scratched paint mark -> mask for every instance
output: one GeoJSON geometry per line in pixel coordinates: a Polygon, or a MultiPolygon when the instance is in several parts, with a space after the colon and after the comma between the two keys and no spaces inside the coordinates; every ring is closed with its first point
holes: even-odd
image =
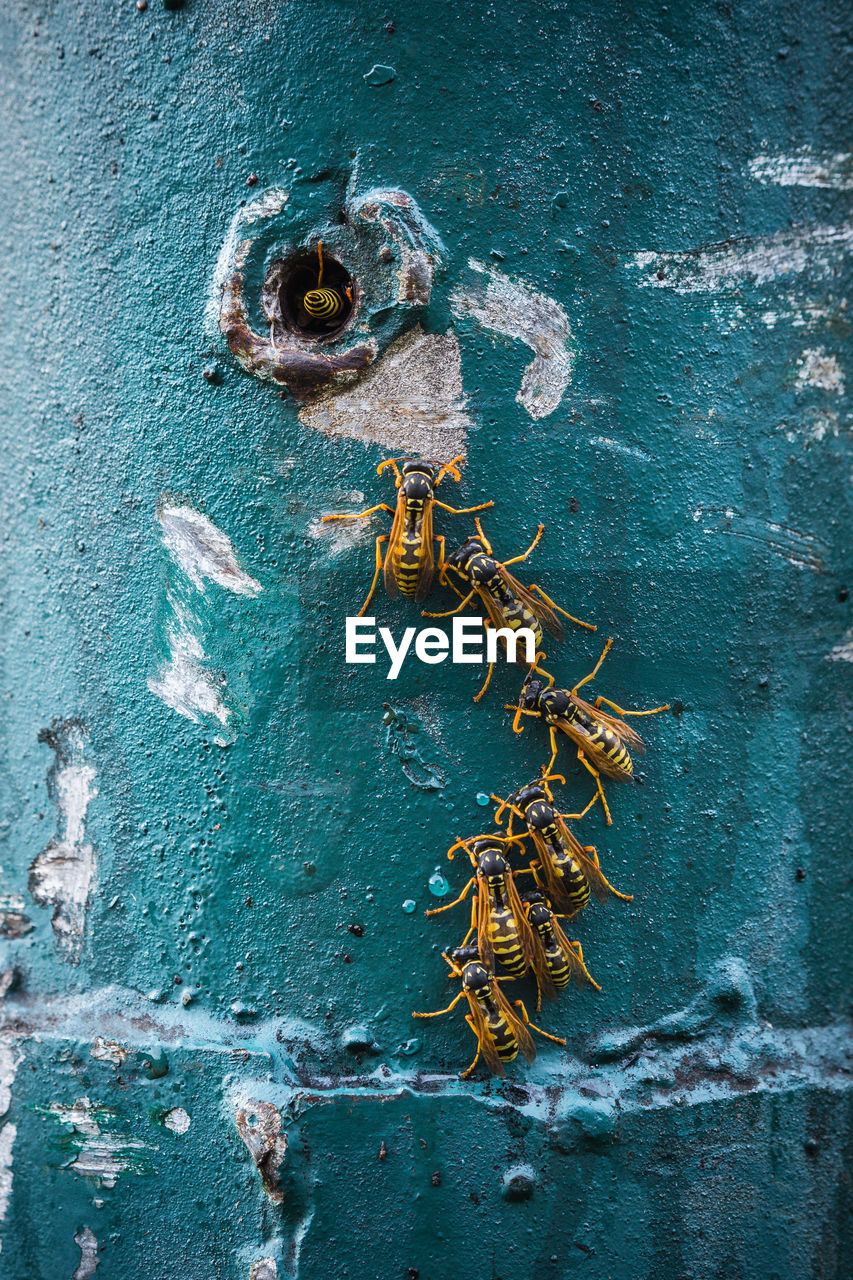
{"type": "Polygon", "coordinates": [[[152,1171],[149,1154],[153,1149],[149,1144],[114,1129],[118,1114],[110,1108],[93,1106],[88,1097],[82,1097],[71,1106],[53,1102],[46,1108],[36,1108],[70,1131],[62,1142],[63,1151],[72,1151],[74,1158],[63,1163],[63,1167],[70,1168],[80,1176],[93,1178],[108,1189],[114,1187],[119,1176],[126,1173],[141,1175],[152,1171]]]}
{"type": "Polygon", "coordinates": [[[746,283],[764,285],[784,276],[801,274],[808,271],[811,277],[829,276],[842,265],[853,244],[853,223],[836,226],[816,225],[786,229],[767,236],[733,238],[723,242],[679,251],[642,251],[631,256],[625,264],[644,273],[638,282],[641,287],[666,288],[683,294],[720,292],[740,288],[746,283]]]}
{"type": "Polygon", "coordinates": [[[223,290],[233,273],[243,269],[253,242],[252,228],[282,212],[289,199],[289,191],[280,187],[273,187],[235,213],[222,245],[214,272],[205,312],[205,329],[209,337],[219,337],[219,321],[223,290]]]}
{"type": "Polygon", "coordinates": [[[792,153],[765,153],[757,155],[747,166],[748,172],[752,178],[763,183],[782,186],[797,186],[828,189],[842,191],[853,190],[853,153],[841,151],[831,152],[815,152],[810,148],[804,147],[792,153]]]}
{"type": "Polygon", "coordinates": [[[526,282],[516,280],[474,259],[469,259],[469,269],[486,278],[485,288],[480,282],[471,288],[455,290],[450,299],[451,309],[458,320],[469,316],[488,329],[524,343],[534,352],[534,359],[525,369],[516,399],[534,419],[544,418],[556,411],[571,379],[572,355],[570,330],[567,314],[556,301],[536,291],[526,282]]]}
{"type": "Polygon", "coordinates": [[[466,452],[466,434],[472,426],[462,380],[461,357],[456,334],[425,334],[419,325],[390,345],[380,360],[365,372],[357,384],[338,391],[331,389],[304,404],[298,412],[301,423],[330,437],[343,436],[385,446],[392,452],[405,451],[442,462],[466,452]]]}
{"type": "Polygon", "coordinates": [[[785,560],[796,567],[817,572],[823,571],[826,548],[817,538],[771,521],[741,514],[730,508],[698,508],[693,514],[694,521],[712,517],[713,523],[703,526],[703,533],[722,533],[760,545],[764,550],[785,560]]]}
{"type": "Polygon", "coordinates": [[[81,1255],[80,1261],[72,1276],[72,1280],[89,1280],[99,1265],[98,1250],[98,1241],[93,1231],[87,1226],[81,1231],[74,1235],[74,1240],[80,1249],[81,1255]]]}
{"type": "Polygon", "coordinates": [[[425,760],[415,739],[434,736],[425,734],[424,727],[413,714],[397,709],[386,703],[383,707],[384,745],[386,753],[398,759],[403,773],[412,785],[421,790],[441,790],[447,781],[444,772],[437,766],[425,760]]]}
{"type": "Polygon", "coordinates": [[[828,353],[823,346],[804,350],[796,362],[795,390],[800,391],[815,388],[841,396],[845,393],[845,377],[837,356],[828,353]]]}
{"type": "Polygon", "coordinates": [[[759,323],[771,331],[784,326],[807,332],[827,331],[848,334],[851,326],[848,300],[834,295],[819,296],[799,295],[793,290],[778,294],[771,306],[746,300],[742,297],[714,297],[711,302],[711,312],[721,332],[734,332],[744,327],[754,328],[759,323]]]}
{"type": "Polygon", "coordinates": [[[827,660],[836,662],[841,661],[853,663],[853,629],[849,629],[845,634],[843,640],[830,651],[826,656],[827,660]]]}
{"type": "MultiPolygon", "coordinates": [[[[357,546],[373,544],[377,535],[373,516],[358,520],[338,521],[324,523],[322,516],[315,516],[307,526],[308,536],[314,540],[324,539],[326,553],[333,556],[350,550],[357,546]]],[[[356,513],[367,505],[364,492],[356,489],[334,493],[321,507],[324,513],[356,513]]]]}
{"type": "Polygon", "coordinates": [[[172,582],[167,586],[164,631],[165,658],[147,682],[149,690],[167,706],[189,720],[221,730],[217,740],[223,745],[235,738],[229,724],[238,707],[228,693],[226,673],[212,666],[206,647],[207,636],[215,632],[216,604],[209,593],[209,584],[241,597],[255,598],[263,588],[242,566],[230,538],[203,514],[190,505],[163,500],[158,509],[161,538],[173,565],[172,582]]]}
{"type": "Polygon", "coordinates": [[[606,449],[613,452],[637,458],[643,461],[651,461],[650,455],[639,448],[607,437],[597,436],[591,439],[590,443],[594,446],[606,449]]]}
{"type": "Polygon", "coordinates": [[[87,911],[96,870],[95,847],[86,837],[86,819],[89,806],[99,792],[95,786],[96,770],[87,758],[88,736],[82,720],[74,718],[57,721],[39,734],[39,741],[51,747],[56,755],[47,778],[48,791],[59,813],[58,832],[30,865],[29,892],[38,906],[54,908],[51,922],[58,954],[66,963],[79,964],[85,939],[87,911]]]}

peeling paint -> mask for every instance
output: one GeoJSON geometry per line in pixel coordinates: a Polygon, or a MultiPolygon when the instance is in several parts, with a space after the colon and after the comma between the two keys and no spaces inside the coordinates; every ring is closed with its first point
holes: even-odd
{"type": "Polygon", "coordinates": [[[257,1167],[266,1193],[276,1204],[284,1200],[284,1193],[280,1185],[280,1170],[286,1158],[288,1143],[287,1136],[282,1127],[281,1113],[271,1102],[247,1099],[235,1111],[235,1122],[241,1137],[248,1148],[257,1167]]]}
{"type": "Polygon", "coordinates": [[[168,661],[162,664],[156,676],[149,677],[147,683],[149,690],[167,706],[196,723],[214,720],[227,727],[231,711],[225,700],[223,676],[208,667],[208,656],[199,637],[204,628],[201,618],[170,591],[166,594],[172,615],[165,631],[170,654],[168,661]]]}
{"type": "Polygon", "coordinates": [[[48,775],[48,790],[59,811],[58,832],[30,865],[29,892],[38,906],[54,906],[52,923],[58,953],[65,962],[79,964],[85,939],[86,917],[96,869],[95,847],[86,839],[85,823],[89,805],[99,792],[94,785],[96,770],[86,759],[88,737],[82,720],[55,721],[52,727],[39,733],[39,741],[50,746],[55,751],[55,760],[48,775]]]}
{"type": "Polygon", "coordinates": [[[817,388],[841,396],[845,393],[845,377],[837,356],[829,353],[822,346],[804,350],[796,362],[796,373],[795,390],[800,391],[812,388],[817,388]]]}
{"type": "Polygon", "coordinates": [[[853,223],[836,226],[805,226],[777,232],[767,236],[733,238],[723,242],[681,251],[642,251],[631,256],[625,264],[644,273],[638,282],[641,287],[666,288],[683,294],[716,292],[739,288],[746,282],[764,285],[782,276],[800,274],[807,271],[814,277],[830,275],[842,265],[853,244],[853,223]]]}
{"type": "Polygon", "coordinates": [[[175,1133],[180,1134],[184,1134],[189,1130],[191,1123],[191,1118],[185,1109],[181,1107],[176,1107],[168,1111],[163,1118],[163,1122],[166,1128],[175,1133]]]}
{"type": "Polygon", "coordinates": [[[80,1261],[72,1276],[72,1280],[88,1280],[93,1275],[99,1264],[98,1251],[98,1241],[93,1231],[88,1227],[84,1227],[82,1231],[75,1234],[74,1240],[80,1249],[81,1255],[80,1261]]]}
{"type": "Polygon", "coordinates": [[[748,165],[748,171],[751,177],[760,182],[782,186],[798,186],[830,189],[840,191],[853,190],[853,154],[849,152],[816,152],[805,146],[792,154],[766,153],[757,155],[748,165]]]}
{"type": "Polygon", "coordinates": [[[238,210],[234,216],[222,245],[214,272],[205,313],[205,327],[208,337],[217,337],[219,333],[219,322],[223,291],[235,271],[243,270],[252,242],[251,229],[282,212],[290,197],[288,190],[282,187],[274,187],[265,191],[257,198],[238,210]]]}
{"type": "Polygon", "coordinates": [[[22,896],[18,894],[11,894],[0,895],[0,937],[11,939],[17,939],[25,936],[33,930],[34,924],[25,912],[25,902],[22,896]]]}
{"type": "Polygon", "coordinates": [[[110,1108],[93,1106],[88,1097],[82,1097],[71,1106],[54,1102],[45,1111],[60,1124],[70,1129],[72,1133],[71,1145],[76,1153],[66,1166],[81,1176],[94,1178],[107,1188],[114,1187],[119,1176],[125,1173],[143,1174],[150,1171],[149,1153],[154,1149],[147,1143],[106,1127],[113,1124],[117,1118],[116,1112],[110,1108]]]}
{"type": "Polygon", "coordinates": [[[257,596],[261,591],[261,585],[241,567],[230,538],[207,517],[190,506],[163,502],[157,511],[164,546],[176,564],[187,576],[199,592],[205,592],[205,581],[211,582],[238,595],[257,596]]]}
{"type": "Polygon", "coordinates": [[[6,1123],[0,1130],[0,1222],[5,1220],[11,1194],[13,1173],[12,1166],[12,1150],[17,1134],[16,1124],[6,1123]]]}
{"type": "Polygon", "coordinates": [[[18,1068],[23,1058],[23,1053],[18,1045],[9,1035],[5,1035],[0,1042],[0,1117],[6,1116],[11,1104],[11,1091],[18,1068]]]}
{"type": "Polygon", "coordinates": [[[472,271],[487,277],[487,285],[455,290],[450,299],[452,313],[459,319],[469,316],[488,329],[524,343],[535,353],[535,358],[525,369],[516,399],[534,419],[544,418],[556,411],[571,379],[572,356],[568,316],[560,305],[525,282],[512,279],[501,272],[471,258],[468,265],[472,271]]]}
{"type": "Polygon", "coordinates": [[[125,1062],[128,1056],[128,1050],[116,1041],[99,1036],[94,1041],[90,1049],[90,1055],[97,1060],[108,1061],[119,1067],[125,1062]]]}
{"type": "Polygon", "coordinates": [[[463,387],[459,344],[454,334],[425,334],[418,325],[391,345],[383,356],[355,385],[337,392],[329,391],[303,405],[298,412],[301,423],[330,437],[343,436],[386,446],[391,452],[408,451],[440,462],[466,453],[466,435],[472,424],[463,387]]]}
{"type": "Polygon", "coordinates": [[[425,760],[415,740],[428,736],[432,738],[434,734],[426,735],[416,717],[411,714],[384,704],[383,724],[384,728],[384,747],[387,754],[398,759],[404,776],[416,788],[430,791],[443,789],[446,783],[445,773],[438,766],[425,760]]]}
{"type": "Polygon", "coordinates": [[[249,1276],[249,1280],[278,1280],[278,1272],[275,1260],[269,1257],[260,1259],[253,1263],[250,1269],[249,1276]]]}

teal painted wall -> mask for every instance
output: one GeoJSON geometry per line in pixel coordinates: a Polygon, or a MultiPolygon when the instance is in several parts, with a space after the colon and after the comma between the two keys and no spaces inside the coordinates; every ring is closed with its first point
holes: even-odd
{"type": "MultiPolygon", "coordinates": [[[[643,6],[618,18],[598,4],[188,4],[70,3],[10,3],[0,16],[3,129],[2,381],[4,437],[2,908],[5,1037],[0,1048],[2,1274],[12,1280],[131,1277],[406,1277],[841,1277],[848,1265],[850,875],[848,866],[851,460],[848,405],[851,163],[845,111],[850,36],[840,9],[772,3],[643,6]],[[374,468],[390,449],[306,427],[294,401],[240,369],[207,319],[219,252],[242,202],[284,185],[300,228],[323,228],[355,166],[355,186],[404,188],[442,238],[445,263],[421,322],[429,334],[457,334],[469,423],[464,486],[444,500],[496,501],[485,522],[503,556],[519,553],[543,520],[534,577],[574,613],[599,622],[598,637],[573,630],[547,664],[569,683],[590,669],[605,635],[617,637],[597,690],[629,705],[676,705],[648,725],[644,789],[609,790],[614,827],[593,812],[582,828],[630,905],[593,906],[573,928],[603,992],[563,1000],[542,1022],[569,1040],[502,1082],[456,1079],[473,1051],[462,1017],[413,1024],[411,1009],[441,1007],[452,993],[440,956],[463,921],[423,919],[437,866],[461,889],[464,867],[443,861],[447,845],[489,821],[478,792],[506,793],[539,770],[547,744],[536,728],[515,741],[503,705],[518,693],[512,671],[475,707],[476,669],[408,665],[392,686],[382,667],[343,666],[343,617],[359,608],[373,564],[369,537],[338,547],[312,523],[320,513],[389,498],[374,468]],[[531,350],[478,324],[452,297],[483,286],[469,259],[555,302],[568,315],[571,379],[555,411],[536,419],[516,398],[531,350]],[[222,533],[223,580],[195,582],[167,555],[156,513],[165,506],[198,510],[222,533]],[[206,705],[195,723],[155,696],[169,657],[206,705]],[[383,704],[405,718],[420,759],[405,772],[383,704]],[[364,79],[375,64],[394,68],[387,84],[364,79]]],[[[378,595],[376,616],[398,633],[418,612],[378,595]]],[[[570,808],[590,793],[567,752],[570,808]]]]}

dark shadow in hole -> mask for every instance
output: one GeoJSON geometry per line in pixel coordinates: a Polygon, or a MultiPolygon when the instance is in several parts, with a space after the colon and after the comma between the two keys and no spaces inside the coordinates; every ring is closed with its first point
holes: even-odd
{"type": "Polygon", "coordinates": [[[320,283],[318,254],[314,252],[297,255],[280,265],[279,303],[281,315],[287,327],[303,336],[318,339],[334,336],[344,328],[352,314],[355,285],[352,277],[343,265],[327,253],[323,252],[323,275],[320,283]],[[323,297],[311,297],[319,290],[323,292],[323,297]],[[326,314],[315,314],[320,309],[326,314]]]}

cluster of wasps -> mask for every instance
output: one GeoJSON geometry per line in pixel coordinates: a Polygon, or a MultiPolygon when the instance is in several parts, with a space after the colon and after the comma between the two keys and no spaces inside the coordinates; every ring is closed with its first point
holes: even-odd
{"type": "MultiPolygon", "coordinates": [[[[470,925],[460,945],[442,955],[462,988],[445,1009],[412,1015],[418,1018],[440,1017],[467,999],[466,1021],[477,1040],[477,1055],[461,1077],[469,1076],[480,1059],[498,1076],[521,1053],[531,1062],[537,1054],[530,1030],[560,1045],[566,1041],[533,1025],[523,1001],[509,999],[503,985],[530,976],[536,983],[536,1011],[572,984],[601,990],[586,968],[580,942],[570,940],[562,926],[586,908],[591,898],[633,900],[610,885],[601,869],[595,847],[582,845],[568,824],[581,819],[600,799],[608,826],[612,820],[601,779],[634,782],[633,755],[645,752],[645,742],[624,717],[653,715],[669,709],[668,704],[645,711],[626,710],[601,696],[590,704],[578,692],[596,677],[613,641],[608,640],[592,672],[570,688],[557,687],[554,677],[540,666],[543,628],[559,640],[565,635],[558,613],[580,627],[597,629],[565,612],[537,585],[524,586],[507,568],[527,560],[543,533],[542,525],[525,553],[505,561],[498,560],[476,517],[477,532],[446,557],[444,538],[433,533],[433,508],[457,514],[474,514],[494,505],[491,501],[459,510],[436,500],[435,491],[446,475],[459,483],[461,456],[444,465],[420,460],[385,460],[376,471],[393,470],[397,494],[396,507],[381,502],[360,513],[327,515],[324,520],[362,519],[382,510],[394,516],[391,531],[376,538],[374,576],[360,614],[367,610],[382,572],[388,595],[424,601],[435,577],[435,546],[439,551],[438,580],[461,597],[455,609],[423,616],[446,618],[478,600],[487,614],[484,624],[502,631],[530,627],[536,639],[536,659],[526,672],[517,703],[509,706],[514,732],[523,733],[525,718],[539,719],[548,729],[551,753],[542,775],[504,799],[494,794],[496,831],[458,840],[447,851],[451,861],[460,848],[468,855],[473,873],[457,899],[425,913],[432,916],[461,905],[472,891],[470,925]],[[550,784],[566,779],[553,771],[561,738],[567,738],[595,782],[595,793],[581,814],[559,811],[550,784]],[[512,866],[511,853],[526,865],[512,866]]],[[[492,674],[492,663],[475,701],[484,695],[492,674]]]]}

